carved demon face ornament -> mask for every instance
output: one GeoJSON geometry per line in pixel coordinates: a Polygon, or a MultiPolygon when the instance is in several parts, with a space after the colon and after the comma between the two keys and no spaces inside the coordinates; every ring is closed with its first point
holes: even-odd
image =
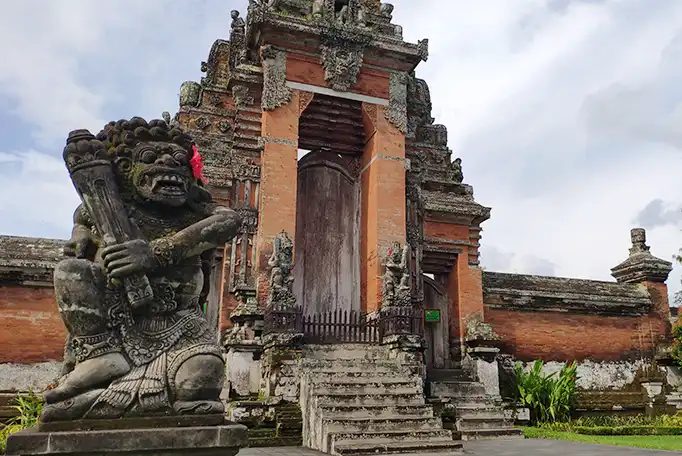
{"type": "Polygon", "coordinates": [[[133,158],[135,165],[134,184],[139,196],[147,201],[174,207],[180,207],[186,203],[190,185],[191,171],[189,164],[190,159],[189,152],[180,145],[166,142],[145,142],[140,144],[135,148],[133,158]]]}

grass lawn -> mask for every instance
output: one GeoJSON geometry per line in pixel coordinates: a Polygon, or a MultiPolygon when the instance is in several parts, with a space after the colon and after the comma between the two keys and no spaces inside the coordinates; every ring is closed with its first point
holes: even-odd
{"type": "Polygon", "coordinates": [[[539,438],[559,440],[565,440],[586,443],[602,444],[633,447],[662,450],[678,451],[682,451],[682,436],[602,436],[584,435],[568,432],[552,431],[534,427],[525,427],[523,430],[526,438],[539,438]]]}

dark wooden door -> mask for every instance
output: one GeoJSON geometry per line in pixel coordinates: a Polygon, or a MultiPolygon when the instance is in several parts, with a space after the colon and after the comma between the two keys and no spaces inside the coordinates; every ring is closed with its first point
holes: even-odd
{"type": "Polygon", "coordinates": [[[328,151],[313,151],[299,160],[297,192],[297,218],[295,244],[294,291],[305,315],[337,309],[360,311],[359,225],[360,211],[360,186],[347,169],[343,159],[336,154],[328,151]]]}

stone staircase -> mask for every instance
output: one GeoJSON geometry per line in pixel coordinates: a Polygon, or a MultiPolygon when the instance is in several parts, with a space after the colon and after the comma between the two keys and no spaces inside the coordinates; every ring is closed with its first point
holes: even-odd
{"type": "Polygon", "coordinates": [[[421,372],[422,364],[408,364],[389,359],[388,352],[384,347],[365,344],[345,344],[322,346],[308,346],[301,362],[301,408],[303,415],[303,441],[305,446],[323,452],[338,455],[358,455],[382,453],[447,452],[461,450],[462,444],[453,440],[452,432],[443,428],[441,417],[434,416],[433,408],[425,402],[421,372]]]}
{"type": "Polygon", "coordinates": [[[454,428],[457,437],[463,440],[489,439],[500,438],[523,438],[522,430],[514,427],[507,421],[499,400],[486,394],[484,386],[480,383],[472,380],[462,368],[437,370],[429,373],[428,383],[429,397],[448,401],[453,410],[454,428]]]}

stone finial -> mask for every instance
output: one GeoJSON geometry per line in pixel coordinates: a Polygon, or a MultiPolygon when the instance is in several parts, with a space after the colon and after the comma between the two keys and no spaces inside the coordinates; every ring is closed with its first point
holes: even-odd
{"type": "Polygon", "coordinates": [[[649,252],[650,247],[646,245],[646,230],[642,228],[633,228],[631,231],[631,238],[632,246],[629,250],[631,256],[635,254],[640,253],[649,252]]]}
{"type": "Polygon", "coordinates": [[[630,231],[632,246],[629,250],[629,258],[617,266],[612,269],[612,276],[620,283],[659,282],[665,282],[669,274],[672,270],[672,263],[654,256],[650,252],[650,248],[646,243],[646,231],[642,228],[635,228],[630,231]]]}

